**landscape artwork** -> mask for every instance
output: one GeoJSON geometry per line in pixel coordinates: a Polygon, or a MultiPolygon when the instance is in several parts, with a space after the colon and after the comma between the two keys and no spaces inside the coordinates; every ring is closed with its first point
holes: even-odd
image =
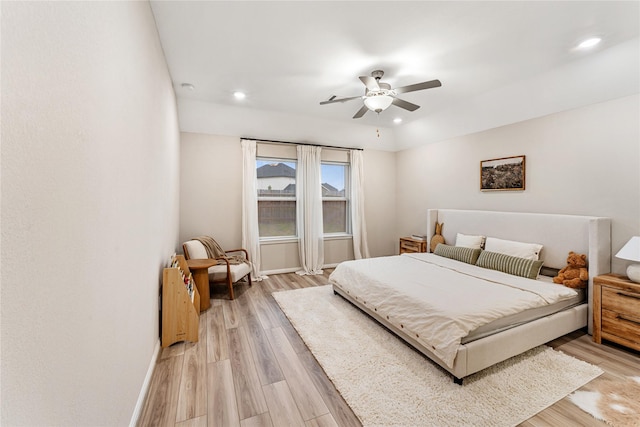
{"type": "Polygon", "coordinates": [[[503,158],[480,161],[480,187],[481,191],[525,190],[525,155],[503,158]]]}

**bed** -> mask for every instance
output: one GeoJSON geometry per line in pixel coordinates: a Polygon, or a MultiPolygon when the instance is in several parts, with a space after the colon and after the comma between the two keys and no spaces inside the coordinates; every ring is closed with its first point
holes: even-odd
{"type": "Polygon", "coordinates": [[[549,277],[536,280],[519,277],[432,254],[407,254],[341,263],[329,278],[334,292],[352,303],[453,375],[455,382],[462,384],[463,378],[499,362],[586,326],[590,334],[593,328],[591,299],[592,277],[610,272],[610,218],[568,215],[441,209],[431,209],[427,214],[428,240],[434,235],[436,222],[444,224],[442,232],[446,244],[454,245],[458,232],[467,235],[479,235],[520,242],[534,242],[543,246],[538,256],[546,268],[559,269],[565,266],[568,251],[588,254],[589,284],[585,290],[578,292],[552,283],[549,277]],[[507,294],[512,294],[519,299],[505,300],[507,294]],[[466,292],[470,298],[465,303],[462,297],[466,292]],[[467,313],[467,309],[475,311],[473,318],[467,313]]]}

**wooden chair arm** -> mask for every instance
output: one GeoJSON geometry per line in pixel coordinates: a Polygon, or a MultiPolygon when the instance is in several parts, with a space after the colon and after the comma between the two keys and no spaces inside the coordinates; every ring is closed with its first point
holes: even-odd
{"type": "Polygon", "coordinates": [[[239,249],[225,250],[225,253],[236,252],[244,252],[246,260],[249,261],[248,251],[246,249],[240,248],[239,249]]]}
{"type": "Polygon", "coordinates": [[[219,257],[221,258],[216,258],[216,260],[221,261],[219,260],[224,261],[225,264],[226,262],[227,277],[230,277],[231,273],[230,268],[231,264],[230,264],[228,259],[225,257],[219,257]]]}

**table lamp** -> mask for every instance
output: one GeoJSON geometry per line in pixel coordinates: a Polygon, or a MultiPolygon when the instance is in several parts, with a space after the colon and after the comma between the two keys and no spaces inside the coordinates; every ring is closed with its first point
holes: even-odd
{"type": "MultiPolygon", "coordinates": [[[[618,258],[633,261],[640,262],[640,236],[633,236],[620,250],[615,256],[618,258]]],[[[636,263],[633,263],[628,266],[627,271],[627,275],[629,279],[637,283],[640,283],[640,264],[636,263]]]]}

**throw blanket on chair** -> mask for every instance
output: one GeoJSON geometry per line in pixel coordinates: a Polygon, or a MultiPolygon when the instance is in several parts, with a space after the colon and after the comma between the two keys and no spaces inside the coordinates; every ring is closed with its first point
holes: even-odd
{"type": "Polygon", "coordinates": [[[193,239],[202,243],[205,248],[208,257],[215,259],[223,258],[229,261],[229,264],[236,265],[248,262],[242,255],[227,256],[225,252],[217,242],[212,238],[208,236],[201,236],[193,239]]]}

